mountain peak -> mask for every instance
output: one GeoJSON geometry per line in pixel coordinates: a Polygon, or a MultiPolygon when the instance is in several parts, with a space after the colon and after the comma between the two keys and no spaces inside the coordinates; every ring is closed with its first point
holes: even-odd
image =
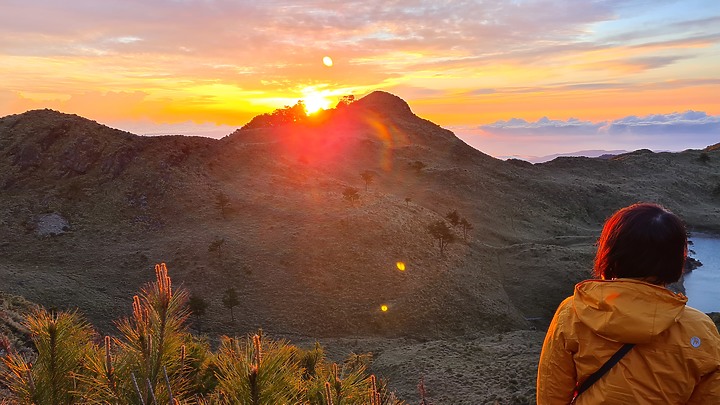
{"type": "Polygon", "coordinates": [[[356,104],[366,108],[377,112],[404,115],[413,115],[408,103],[401,98],[388,92],[380,91],[374,91],[356,102],[356,104]]]}

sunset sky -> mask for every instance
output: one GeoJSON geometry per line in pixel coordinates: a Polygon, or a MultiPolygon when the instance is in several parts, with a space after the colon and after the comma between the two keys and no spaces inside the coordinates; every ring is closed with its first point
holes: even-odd
{"type": "Polygon", "coordinates": [[[177,133],[220,137],[227,134],[257,115],[303,99],[324,98],[331,108],[340,96],[351,94],[359,97],[374,90],[385,90],[406,99],[415,113],[451,130],[476,148],[495,156],[525,156],[590,149],[638,149],[674,150],[701,148],[720,141],[720,0],[608,0],[384,1],[117,0],[1,0],[0,5],[0,117],[40,107],[72,113],[139,134],[177,133]],[[332,67],[322,63],[325,56],[332,58],[332,67]]]}

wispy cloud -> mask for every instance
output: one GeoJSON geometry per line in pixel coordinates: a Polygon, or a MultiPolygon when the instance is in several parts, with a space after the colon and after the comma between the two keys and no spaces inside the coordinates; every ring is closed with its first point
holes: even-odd
{"type": "Polygon", "coordinates": [[[245,63],[269,62],[284,63],[312,49],[344,52],[348,58],[364,58],[396,52],[454,53],[458,55],[491,55],[525,49],[536,49],[539,44],[551,46],[579,37],[589,24],[614,18],[611,2],[583,1],[580,6],[549,0],[534,0],[521,2],[435,1],[325,1],[303,2],[285,1],[241,2],[228,0],[200,1],[175,1],[171,0],[129,1],[111,0],[100,3],[87,0],[75,0],[62,3],[52,0],[17,1],[8,0],[0,8],[0,50],[11,55],[64,54],[79,49],[97,49],[109,53],[183,55],[188,51],[208,56],[230,59],[245,55],[253,55],[254,59],[245,63]],[[143,41],[117,41],[118,38],[135,38],[143,41]]]}
{"type": "Polygon", "coordinates": [[[704,112],[691,110],[664,114],[654,114],[643,116],[628,116],[614,120],[595,122],[572,118],[564,120],[544,118],[533,121],[515,118],[475,127],[454,127],[455,133],[471,145],[484,152],[498,157],[517,156],[538,156],[576,152],[582,150],[634,150],[638,149],[667,150],[677,151],[692,148],[699,149],[720,142],[720,115],[711,115],[704,112]]]}

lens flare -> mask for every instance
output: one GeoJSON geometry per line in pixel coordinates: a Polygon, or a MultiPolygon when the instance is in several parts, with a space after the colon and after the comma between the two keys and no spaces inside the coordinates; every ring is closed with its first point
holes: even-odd
{"type": "Polygon", "coordinates": [[[371,126],[375,131],[376,138],[382,142],[383,146],[378,156],[380,166],[386,171],[390,171],[392,168],[392,152],[394,148],[401,146],[405,146],[410,144],[409,139],[405,133],[392,125],[392,124],[387,125],[378,117],[369,116],[366,119],[367,124],[371,126]]]}
{"type": "Polygon", "coordinates": [[[397,269],[400,271],[404,271],[406,270],[406,266],[404,262],[400,261],[399,260],[396,264],[397,269]]]}
{"type": "Polygon", "coordinates": [[[380,309],[381,309],[382,312],[387,312],[388,310],[388,306],[386,305],[381,305],[380,309]]]}
{"type": "Polygon", "coordinates": [[[322,61],[325,66],[329,67],[333,66],[333,60],[328,56],[324,56],[322,61]]]}

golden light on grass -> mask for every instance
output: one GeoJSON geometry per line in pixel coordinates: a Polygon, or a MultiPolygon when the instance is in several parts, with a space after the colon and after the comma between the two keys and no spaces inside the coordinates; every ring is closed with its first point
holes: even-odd
{"type": "Polygon", "coordinates": [[[380,306],[380,308],[382,312],[387,312],[388,310],[388,306],[384,304],[380,306]]]}
{"type": "Polygon", "coordinates": [[[323,64],[328,67],[332,67],[333,65],[333,60],[328,56],[324,56],[323,59],[323,64]]]}
{"type": "Polygon", "coordinates": [[[400,271],[404,271],[406,270],[406,266],[404,262],[400,261],[399,260],[396,264],[397,269],[400,271]]]}

